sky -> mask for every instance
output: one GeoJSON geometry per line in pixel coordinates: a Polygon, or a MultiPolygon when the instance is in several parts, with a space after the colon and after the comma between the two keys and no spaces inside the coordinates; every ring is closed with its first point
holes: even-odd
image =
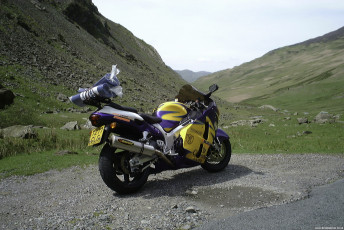
{"type": "Polygon", "coordinates": [[[181,70],[188,69],[194,71],[205,71],[214,72],[234,67],[259,57],[272,50],[282,47],[295,44],[312,38],[320,36],[344,26],[344,0],[339,0],[93,0],[100,13],[110,20],[123,26],[129,30],[136,36],[154,47],[158,52],[166,64],[175,70],[181,70]]]}

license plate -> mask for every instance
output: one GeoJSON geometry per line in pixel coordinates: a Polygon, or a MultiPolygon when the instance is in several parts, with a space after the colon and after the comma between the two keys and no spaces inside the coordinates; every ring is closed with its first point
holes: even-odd
{"type": "Polygon", "coordinates": [[[102,138],[103,133],[105,126],[106,125],[99,127],[93,130],[92,130],[89,141],[88,146],[90,146],[100,143],[102,138]]]}

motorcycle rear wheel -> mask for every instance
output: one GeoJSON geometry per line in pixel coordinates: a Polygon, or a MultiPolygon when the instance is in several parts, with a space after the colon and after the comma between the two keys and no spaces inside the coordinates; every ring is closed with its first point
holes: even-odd
{"type": "Polygon", "coordinates": [[[209,150],[210,152],[206,160],[201,166],[204,169],[210,172],[218,172],[224,169],[228,164],[230,160],[231,156],[231,145],[229,139],[224,139],[226,140],[221,141],[220,145],[221,147],[219,151],[214,148],[213,148],[209,150]]]}
{"type": "Polygon", "coordinates": [[[127,194],[135,192],[139,190],[146,182],[150,173],[149,172],[149,168],[145,169],[143,172],[137,173],[132,177],[128,172],[124,172],[120,168],[121,163],[123,166],[125,158],[122,154],[115,153],[116,148],[111,148],[107,143],[103,148],[100,154],[99,161],[99,168],[100,174],[103,180],[108,187],[113,190],[120,194],[127,194]]]}

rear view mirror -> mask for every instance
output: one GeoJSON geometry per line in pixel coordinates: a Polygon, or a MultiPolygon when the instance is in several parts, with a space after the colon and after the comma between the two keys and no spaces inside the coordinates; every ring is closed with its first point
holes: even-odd
{"type": "Polygon", "coordinates": [[[217,84],[214,84],[209,87],[209,92],[213,93],[214,92],[217,90],[219,89],[217,88],[219,88],[217,84]]]}

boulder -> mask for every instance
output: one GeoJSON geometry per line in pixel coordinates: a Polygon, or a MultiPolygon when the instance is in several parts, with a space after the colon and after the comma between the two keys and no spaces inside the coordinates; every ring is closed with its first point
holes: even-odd
{"type": "Polygon", "coordinates": [[[87,120],[86,123],[81,127],[84,129],[90,129],[91,130],[95,128],[96,127],[92,126],[91,121],[87,120]]]}
{"type": "Polygon", "coordinates": [[[325,112],[324,111],[320,112],[314,119],[314,122],[319,124],[328,123],[333,123],[335,120],[333,115],[328,113],[329,112],[325,112]]]}
{"type": "Polygon", "coordinates": [[[297,118],[298,123],[300,124],[309,123],[308,118],[304,117],[305,118],[297,118]]]}
{"type": "Polygon", "coordinates": [[[3,137],[11,137],[20,138],[24,139],[37,138],[37,134],[36,133],[32,128],[32,126],[28,126],[14,125],[16,126],[12,126],[2,129],[1,132],[3,137]]]}
{"type": "Polygon", "coordinates": [[[270,109],[276,112],[279,110],[271,105],[263,105],[258,108],[260,109],[270,109]]]}
{"type": "Polygon", "coordinates": [[[79,130],[81,129],[77,121],[72,121],[67,123],[62,127],[60,129],[71,131],[69,130],[79,130]]]}
{"type": "Polygon", "coordinates": [[[0,88],[0,109],[2,109],[7,105],[11,105],[13,103],[15,96],[13,92],[12,91],[5,88],[0,88]]]}

